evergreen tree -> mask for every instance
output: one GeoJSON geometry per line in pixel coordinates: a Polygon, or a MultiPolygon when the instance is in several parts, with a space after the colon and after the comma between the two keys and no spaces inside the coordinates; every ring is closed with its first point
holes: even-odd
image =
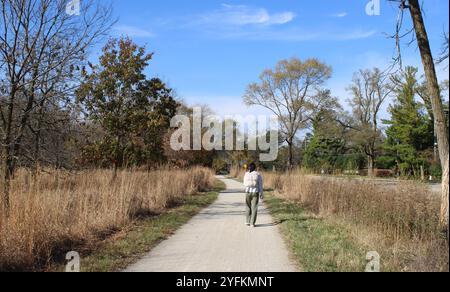
{"type": "Polygon", "coordinates": [[[318,135],[312,137],[305,151],[304,158],[304,166],[315,171],[324,171],[329,173],[338,168],[337,162],[339,157],[345,152],[345,143],[342,139],[338,138],[328,138],[318,135]]]}
{"type": "Polygon", "coordinates": [[[412,176],[418,176],[419,172],[421,166],[425,166],[428,162],[426,151],[432,148],[434,142],[433,135],[433,123],[430,117],[427,115],[425,106],[416,101],[416,95],[418,84],[416,76],[418,69],[411,67],[407,67],[403,73],[395,76],[392,79],[396,100],[393,105],[390,106],[389,111],[391,115],[391,119],[383,122],[389,126],[386,132],[387,137],[384,147],[389,156],[395,157],[397,166],[402,175],[412,176]]]}
{"type": "Polygon", "coordinates": [[[348,144],[348,135],[349,129],[344,125],[338,121],[343,116],[343,110],[337,99],[333,98],[326,107],[322,107],[316,114],[311,121],[313,129],[313,133],[306,136],[304,144],[306,146],[303,159],[303,166],[314,171],[319,172],[324,171],[328,173],[341,170],[354,170],[359,168],[361,163],[361,158],[348,144]]]}

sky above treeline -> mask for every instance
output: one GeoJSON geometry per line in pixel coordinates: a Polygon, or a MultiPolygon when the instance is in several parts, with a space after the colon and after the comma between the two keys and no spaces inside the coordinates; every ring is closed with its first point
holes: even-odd
{"type": "MultiPolygon", "coordinates": [[[[156,53],[147,70],[148,77],[158,76],[176,90],[178,96],[190,105],[207,104],[219,115],[262,114],[266,111],[256,108],[248,108],[242,104],[242,97],[248,84],[256,81],[263,70],[274,66],[279,60],[295,57],[302,59],[316,57],[333,67],[333,76],[326,85],[344,104],[350,96],[346,90],[352,79],[353,74],[356,70],[377,67],[386,70],[395,54],[395,41],[388,36],[394,33],[398,15],[398,4],[384,0],[380,0],[379,15],[369,16],[366,11],[367,0],[325,0],[305,1],[291,0],[263,1],[169,0],[164,1],[148,0],[113,0],[114,14],[118,19],[111,33],[114,37],[127,35],[140,45],[145,45],[148,51],[156,53]]],[[[443,33],[448,30],[449,16],[449,0],[424,0],[425,19],[435,57],[441,52],[444,40],[443,33]]],[[[421,66],[419,53],[416,44],[408,45],[412,37],[407,37],[403,44],[403,65],[421,66]]],[[[448,79],[448,72],[445,65],[438,68],[440,79],[448,79]]],[[[404,32],[411,28],[410,15],[405,13],[404,32]]],[[[94,57],[100,55],[98,50],[94,57]]]]}

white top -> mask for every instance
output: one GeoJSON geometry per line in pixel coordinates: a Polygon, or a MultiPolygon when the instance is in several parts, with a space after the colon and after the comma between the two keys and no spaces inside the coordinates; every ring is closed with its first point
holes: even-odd
{"type": "Polygon", "coordinates": [[[245,192],[248,193],[252,194],[259,193],[260,196],[263,196],[264,187],[263,186],[263,180],[261,175],[256,171],[252,172],[253,173],[247,172],[245,175],[244,180],[245,192]]]}

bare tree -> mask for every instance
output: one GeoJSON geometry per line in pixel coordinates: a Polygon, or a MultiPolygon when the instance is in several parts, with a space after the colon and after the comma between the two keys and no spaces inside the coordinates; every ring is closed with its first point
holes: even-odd
{"type": "Polygon", "coordinates": [[[314,103],[318,96],[323,97],[321,90],[321,86],[331,77],[332,71],[330,67],[316,59],[310,59],[303,61],[296,58],[291,58],[293,59],[280,61],[276,66],[274,70],[270,69],[264,71],[261,75],[259,84],[255,83],[249,85],[244,98],[245,103],[249,106],[261,106],[269,110],[279,118],[281,125],[281,130],[288,145],[288,157],[287,166],[289,170],[293,167],[293,150],[295,137],[299,131],[307,126],[311,117],[311,113],[315,110],[314,103]]]}
{"type": "Polygon", "coordinates": [[[368,174],[371,178],[374,174],[377,145],[378,146],[381,140],[381,131],[379,127],[379,114],[383,105],[391,92],[389,84],[380,69],[376,68],[372,70],[362,70],[354,75],[353,83],[348,89],[352,96],[352,99],[348,101],[353,107],[354,125],[351,126],[355,132],[354,139],[362,148],[368,160],[368,174]]]}
{"type": "Polygon", "coordinates": [[[444,41],[442,50],[441,54],[438,59],[437,62],[439,64],[443,63],[447,60],[449,59],[449,34],[448,32],[444,32],[444,41]]]}
{"type": "MultiPolygon", "coordinates": [[[[410,13],[414,27],[412,31],[415,32],[415,36],[421,56],[427,82],[428,93],[430,97],[434,120],[437,139],[438,142],[439,154],[443,172],[442,187],[441,214],[440,218],[442,229],[448,233],[449,213],[448,205],[449,203],[449,133],[442,101],[441,94],[434,61],[428,36],[420,4],[418,0],[396,0],[400,5],[400,10],[402,14],[406,9],[410,13]]],[[[445,60],[445,49],[441,60],[445,60]]],[[[446,40],[448,48],[448,34],[446,40]]],[[[397,28],[397,36],[399,36],[398,30],[397,28]]],[[[448,57],[448,49],[447,50],[448,57]]]]}
{"type": "Polygon", "coordinates": [[[67,68],[83,62],[87,51],[96,40],[105,34],[112,24],[110,6],[101,4],[94,0],[81,1],[80,14],[67,13],[67,8],[72,1],[66,0],[0,0],[1,9],[0,34],[0,73],[2,93],[0,99],[0,128],[1,158],[2,204],[5,216],[9,211],[9,205],[10,181],[15,169],[18,155],[22,147],[22,140],[28,125],[31,114],[46,103],[53,94],[44,94],[42,81],[46,78],[58,78],[69,86],[74,85],[61,76],[67,72],[67,68]]]}

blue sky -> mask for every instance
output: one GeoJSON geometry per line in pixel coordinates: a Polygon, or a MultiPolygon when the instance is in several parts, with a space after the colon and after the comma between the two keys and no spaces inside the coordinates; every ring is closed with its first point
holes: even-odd
{"type": "MultiPolygon", "coordinates": [[[[190,104],[207,104],[220,115],[233,114],[264,113],[261,109],[247,108],[241,103],[247,84],[256,81],[263,69],[273,67],[277,61],[295,56],[302,59],[317,57],[333,67],[335,73],[327,85],[343,102],[349,97],[345,89],[351,81],[353,73],[359,69],[377,66],[383,69],[387,67],[395,52],[395,42],[385,35],[393,33],[398,10],[394,4],[381,0],[381,14],[377,16],[367,16],[365,7],[369,0],[327,0],[305,1],[292,0],[262,1],[170,0],[163,1],[147,0],[113,0],[114,13],[119,19],[112,32],[112,36],[128,35],[141,45],[146,45],[148,50],[156,53],[148,69],[147,76],[159,76],[177,91],[178,96],[190,104]]],[[[448,0],[426,0],[424,4],[426,22],[435,55],[441,51],[443,30],[448,31],[448,0]]],[[[405,39],[404,50],[404,64],[420,66],[419,53],[415,45],[408,47],[405,39]]],[[[449,72],[440,68],[439,76],[445,79],[449,72]]],[[[405,28],[410,27],[409,15],[405,16],[405,28]]]]}

